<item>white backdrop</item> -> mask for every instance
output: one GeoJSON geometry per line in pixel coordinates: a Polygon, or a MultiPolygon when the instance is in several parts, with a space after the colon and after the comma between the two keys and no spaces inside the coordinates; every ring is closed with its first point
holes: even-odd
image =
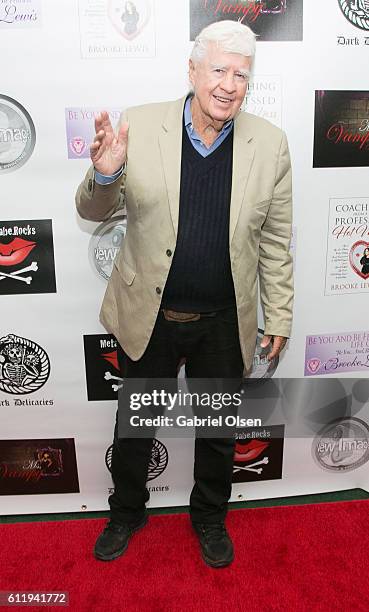
{"type": "MultiPolygon", "coordinates": [[[[82,130],[92,130],[93,120],[86,118],[88,109],[118,110],[137,104],[178,98],[187,91],[187,60],[192,46],[189,34],[189,0],[150,0],[151,12],[140,34],[130,41],[121,34],[101,29],[102,18],[85,19],[85,10],[103,11],[112,4],[105,0],[34,1],[0,0],[0,48],[1,66],[0,95],[15,100],[27,110],[35,126],[36,145],[28,161],[12,171],[0,172],[0,228],[51,219],[55,260],[56,292],[42,291],[17,293],[12,288],[26,283],[3,277],[11,289],[1,296],[1,339],[11,334],[34,341],[47,353],[51,364],[48,382],[31,393],[0,391],[0,501],[2,514],[105,509],[111,479],[103,458],[111,442],[116,403],[113,399],[87,400],[84,336],[105,333],[97,318],[106,283],[91,262],[90,241],[99,224],[80,220],[74,210],[74,194],[90,162],[72,151],[66,124],[66,109],[74,109],[78,132],[73,131],[75,152],[83,148],[82,130]],[[37,448],[54,447],[57,439],[74,439],[80,492],[33,492],[20,472],[28,468],[2,441],[41,440],[37,448]],[[91,50],[91,39],[102,45],[116,46],[105,58],[91,50]],[[19,21],[12,18],[14,6],[18,15],[28,12],[34,19],[19,21]],[[39,405],[17,405],[16,398],[38,401],[39,405]],[[10,463],[14,473],[9,477],[10,463]]],[[[302,41],[259,41],[248,104],[250,111],[266,116],[287,132],[293,165],[294,199],[295,314],[292,338],[274,376],[303,378],[305,370],[305,345],[307,336],[365,332],[367,301],[365,292],[325,296],[326,262],[330,199],[368,198],[368,153],[361,167],[313,168],[314,102],[316,90],[369,91],[365,34],[343,16],[337,0],[304,0],[302,41]],[[359,39],[359,44],[338,45],[338,36],[359,39]]],[[[288,437],[288,427],[286,423],[282,470],[279,476],[267,479],[235,484],[232,499],[254,499],[369,486],[366,463],[353,469],[329,470],[317,465],[312,456],[313,435],[301,439],[288,437]]],[[[191,440],[163,440],[169,459],[164,471],[149,483],[153,487],[151,507],[186,504],[192,484],[192,444],[191,440]]],[[[366,367],[330,374],[329,377],[367,378],[366,367]]],[[[349,414],[369,423],[366,405],[349,414]]],[[[69,120],[68,129],[76,129],[69,120]]]]}

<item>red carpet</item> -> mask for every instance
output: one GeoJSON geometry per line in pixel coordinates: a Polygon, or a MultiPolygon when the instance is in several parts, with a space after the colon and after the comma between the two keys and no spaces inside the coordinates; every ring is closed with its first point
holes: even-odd
{"type": "MultiPolygon", "coordinates": [[[[0,590],[53,591],[69,591],[70,608],[51,608],[56,611],[66,609],[72,612],[209,612],[222,612],[228,610],[260,612],[286,610],[302,612],[344,610],[369,611],[368,564],[369,536],[369,501],[360,501],[302,506],[230,511],[227,525],[235,543],[236,559],[230,567],[216,570],[207,567],[200,558],[197,542],[192,533],[187,515],[151,516],[147,527],[134,536],[125,555],[117,560],[107,563],[95,561],[91,554],[94,542],[106,520],[90,520],[0,525],[1,549],[0,590]]],[[[38,606],[29,609],[34,611],[52,609],[38,606]]],[[[23,610],[27,608],[16,607],[3,609],[23,610]]]]}

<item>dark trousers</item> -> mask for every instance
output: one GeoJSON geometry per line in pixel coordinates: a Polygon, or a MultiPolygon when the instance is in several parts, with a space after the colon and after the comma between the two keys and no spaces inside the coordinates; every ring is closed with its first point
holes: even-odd
{"type": "MultiPolygon", "coordinates": [[[[143,356],[137,361],[131,360],[119,346],[118,355],[122,378],[176,378],[181,360],[186,358],[185,369],[187,378],[223,378],[242,379],[243,371],[243,362],[240,348],[236,307],[232,307],[218,312],[214,317],[204,317],[197,321],[181,323],[166,320],[160,310],[148,347],[143,356]]],[[[195,522],[213,523],[224,520],[231,491],[235,438],[199,438],[195,439],[194,476],[195,483],[190,496],[190,510],[191,520],[195,522]]],[[[118,438],[117,423],[115,427],[112,457],[112,475],[115,491],[109,498],[112,519],[118,522],[134,522],[144,514],[149,495],[146,484],[153,439],[137,438],[118,438]]]]}

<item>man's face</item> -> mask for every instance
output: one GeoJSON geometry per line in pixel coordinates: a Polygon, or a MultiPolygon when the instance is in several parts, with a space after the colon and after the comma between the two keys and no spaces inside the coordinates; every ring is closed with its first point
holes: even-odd
{"type": "Polygon", "coordinates": [[[207,53],[201,61],[195,64],[190,59],[189,68],[189,74],[191,83],[194,89],[195,98],[203,115],[214,121],[225,122],[235,117],[241,106],[246,93],[248,78],[251,68],[251,58],[235,53],[226,53],[214,43],[208,43],[207,53]]]}

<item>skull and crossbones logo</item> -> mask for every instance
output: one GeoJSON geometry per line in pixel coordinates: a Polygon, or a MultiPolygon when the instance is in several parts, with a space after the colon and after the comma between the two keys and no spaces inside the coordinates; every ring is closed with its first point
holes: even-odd
{"type": "Polygon", "coordinates": [[[3,347],[0,351],[0,381],[4,383],[13,384],[23,386],[37,379],[40,373],[38,368],[40,360],[37,354],[23,346],[18,342],[11,342],[3,347]]]}
{"type": "Polygon", "coordinates": [[[6,393],[16,394],[21,393],[31,393],[44,385],[49,378],[50,370],[50,362],[47,354],[43,348],[31,340],[13,334],[9,334],[0,338],[0,390],[6,393]]]}

